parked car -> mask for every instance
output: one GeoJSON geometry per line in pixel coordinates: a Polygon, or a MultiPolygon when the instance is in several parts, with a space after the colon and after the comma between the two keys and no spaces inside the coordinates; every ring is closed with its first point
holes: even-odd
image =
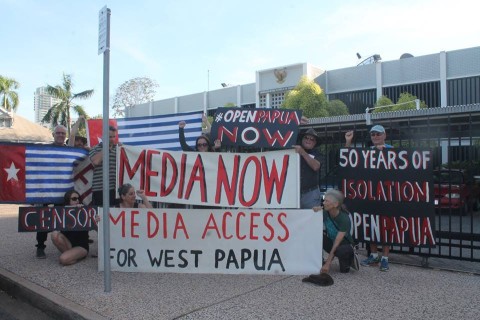
{"type": "Polygon", "coordinates": [[[480,209],[480,175],[476,175],[474,176],[473,177],[474,190],[473,205],[473,210],[475,211],[479,211],[480,209]]]}
{"type": "Polygon", "coordinates": [[[468,214],[475,207],[479,194],[479,188],[473,181],[473,177],[469,176],[466,171],[459,169],[443,169],[439,170],[434,170],[433,174],[434,190],[434,195],[435,209],[447,212],[451,209],[461,214],[468,214]]]}

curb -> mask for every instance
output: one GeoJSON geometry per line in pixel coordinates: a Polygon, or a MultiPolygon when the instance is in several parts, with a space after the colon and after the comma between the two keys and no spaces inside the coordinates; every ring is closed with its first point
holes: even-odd
{"type": "Polygon", "coordinates": [[[0,267],[0,288],[10,295],[29,304],[46,313],[54,319],[97,320],[106,320],[107,318],[93,311],[75,303],[38,285],[26,280],[23,278],[0,267]]]}

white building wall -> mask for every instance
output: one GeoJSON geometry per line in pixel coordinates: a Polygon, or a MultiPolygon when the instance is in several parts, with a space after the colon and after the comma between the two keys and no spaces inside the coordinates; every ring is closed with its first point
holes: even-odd
{"type": "Polygon", "coordinates": [[[215,109],[229,103],[234,103],[242,105],[255,103],[256,107],[278,107],[282,102],[287,91],[295,87],[303,75],[315,80],[321,87],[327,95],[337,93],[350,92],[375,89],[377,93],[377,98],[382,94],[382,88],[416,83],[441,81],[441,106],[446,105],[446,81],[450,79],[480,76],[480,47],[471,48],[388,61],[382,61],[375,63],[328,71],[319,68],[306,63],[301,63],[283,66],[262,70],[255,72],[256,82],[239,86],[222,88],[217,90],[161,100],[146,104],[139,105],[132,109],[129,116],[139,116],[144,115],[152,110],[153,114],[164,114],[215,109]]]}

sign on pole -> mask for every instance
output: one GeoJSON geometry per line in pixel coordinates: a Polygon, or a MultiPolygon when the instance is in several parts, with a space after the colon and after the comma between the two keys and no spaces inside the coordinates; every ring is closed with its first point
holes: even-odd
{"type": "Polygon", "coordinates": [[[98,55],[102,54],[107,48],[107,16],[108,10],[107,6],[104,6],[99,12],[99,26],[98,47],[98,55]]]}

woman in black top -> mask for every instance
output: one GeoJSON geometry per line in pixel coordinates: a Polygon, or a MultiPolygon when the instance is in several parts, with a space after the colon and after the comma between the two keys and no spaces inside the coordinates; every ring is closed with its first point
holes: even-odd
{"type": "MultiPolygon", "coordinates": [[[[184,129],[186,125],[186,121],[179,121],[179,140],[183,151],[211,152],[215,151],[220,148],[221,144],[220,140],[217,139],[213,146],[210,140],[207,135],[203,134],[197,137],[195,147],[193,148],[189,146],[186,142],[184,129]]],[[[208,123],[208,121],[204,115],[203,123],[208,123]]]]}
{"type": "MultiPolygon", "coordinates": [[[[61,253],[58,261],[63,265],[71,265],[86,257],[89,250],[88,231],[53,231],[51,237],[53,244],[58,248],[61,253]]],[[[77,206],[82,206],[80,199],[79,193],[74,190],[70,190],[64,194],[64,203],[66,207],[77,206]]]]}

